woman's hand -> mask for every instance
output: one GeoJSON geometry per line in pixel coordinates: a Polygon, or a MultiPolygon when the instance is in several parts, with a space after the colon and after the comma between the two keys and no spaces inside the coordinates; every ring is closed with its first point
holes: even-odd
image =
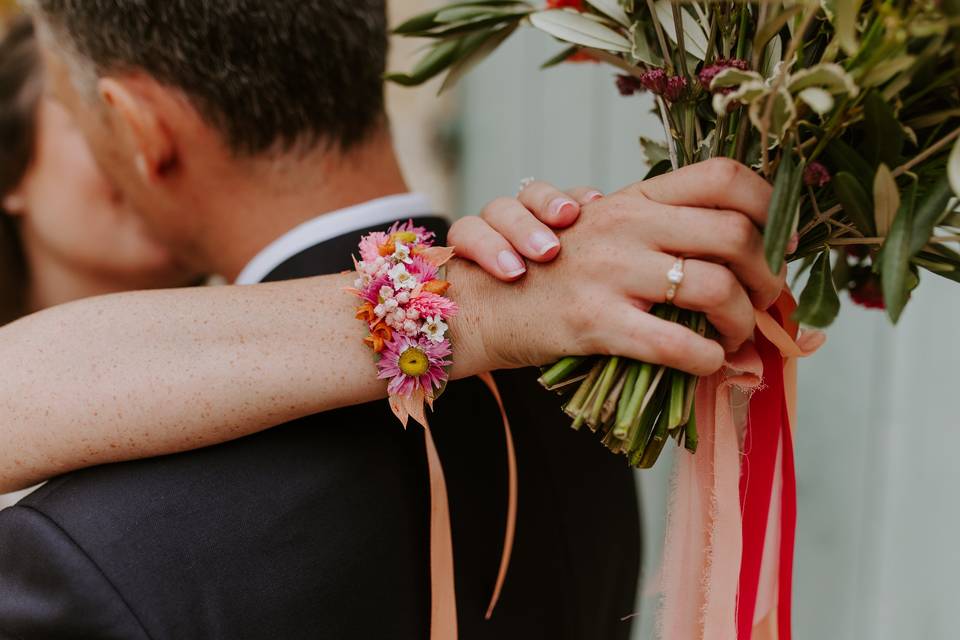
{"type": "MultiPolygon", "coordinates": [[[[533,265],[521,284],[508,286],[485,277],[471,277],[467,267],[450,280],[457,283],[463,313],[455,328],[462,349],[478,348],[497,367],[543,365],[565,355],[614,354],[665,365],[699,375],[711,374],[722,366],[725,351],[734,351],[753,334],[756,308],[766,308],[776,300],[783,286],[785,270],[772,274],[764,259],[762,235],[772,188],[747,167],[728,160],[710,160],[637,184],[584,205],[580,222],[562,233],[565,249],[550,265],[533,265]],[[685,277],[672,302],[678,307],[704,313],[720,336],[715,342],[683,326],[648,313],[651,305],[665,302],[670,284],[667,277],[679,257],[685,258],[685,277]]],[[[514,205],[504,205],[485,217],[486,225],[514,243],[529,250],[531,233],[543,230],[514,205]]],[[[532,184],[520,198],[525,210],[548,211],[556,196],[548,185],[532,184]]],[[[483,259],[488,260],[493,250],[486,248],[483,259]]],[[[473,221],[474,229],[487,229],[473,221]]]]}
{"type": "Polygon", "coordinates": [[[448,232],[448,244],[455,247],[457,256],[472,261],[499,280],[509,282],[519,279],[527,270],[525,259],[540,263],[552,261],[560,253],[560,240],[553,229],[564,229],[572,225],[579,217],[582,207],[603,197],[602,192],[590,187],[581,187],[562,192],[548,183],[537,181],[525,186],[517,198],[502,197],[490,202],[479,216],[469,216],[459,219],[448,232]]]}

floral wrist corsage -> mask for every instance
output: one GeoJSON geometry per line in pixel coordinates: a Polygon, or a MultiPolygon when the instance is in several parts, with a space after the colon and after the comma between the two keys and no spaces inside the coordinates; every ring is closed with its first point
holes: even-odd
{"type": "Polygon", "coordinates": [[[367,323],[370,333],[364,341],[377,355],[378,378],[387,380],[391,409],[406,427],[409,417],[426,426],[424,404],[431,406],[448,382],[447,368],[452,364],[447,322],[458,313],[457,305],[445,295],[451,284],[442,278],[442,268],[453,256],[453,248],[433,246],[435,234],[410,222],[394,224],[387,232],[373,232],[360,239],[360,260],[354,260],[357,279],[351,292],[363,300],[356,317],[367,323]]]}

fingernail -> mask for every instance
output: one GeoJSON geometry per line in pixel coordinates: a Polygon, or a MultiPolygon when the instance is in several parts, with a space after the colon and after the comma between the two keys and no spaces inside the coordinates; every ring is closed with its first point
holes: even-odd
{"type": "Polygon", "coordinates": [[[552,217],[559,217],[566,214],[571,214],[576,210],[578,205],[574,202],[565,198],[555,198],[548,206],[548,214],[552,217]]]}
{"type": "Polygon", "coordinates": [[[604,197],[604,194],[598,191],[591,191],[585,194],[584,198],[588,203],[593,202],[600,199],[604,197]]]}
{"type": "Polygon", "coordinates": [[[799,235],[795,232],[791,237],[788,243],[787,248],[787,253],[790,254],[794,253],[797,249],[799,245],[799,235]]]}
{"type": "Polygon", "coordinates": [[[510,251],[504,250],[498,256],[498,263],[503,273],[508,277],[515,277],[522,274],[527,270],[519,258],[510,251]]]}
{"type": "Polygon", "coordinates": [[[540,256],[557,247],[560,243],[558,238],[552,233],[545,231],[539,230],[530,235],[530,246],[536,254],[540,256]]]}

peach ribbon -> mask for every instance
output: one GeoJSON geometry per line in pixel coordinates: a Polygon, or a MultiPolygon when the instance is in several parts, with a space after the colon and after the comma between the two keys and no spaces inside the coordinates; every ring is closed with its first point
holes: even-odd
{"type": "MultiPolygon", "coordinates": [[[[440,459],[425,414],[412,416],[424,426],[430,489],[430,546],[431,604],[430,640],[456,640],[458,636],[453,548],[447,488],[440,459]]],[[[511,429],[503,401],[493,376],[486,372],[478,376],[488,388],[496,401],[501,414],[504,431],[508,473],[508,497],[505,533],[500,565],[492,596],[485,615],[486,619],[490,618],[499,599],[509,566],[515,532],[518,494],[517,466],[511,429]]]]}
{"type": "MultiPolygon", "coordinates": [[[[724,371],[702,380],[697,390],[696,411],[700,445],[696,456],[680,449],[674,471],[660,581],[661,602],[657,625],[658,637],[670,640],[734,640],[736,636],[736,609],[742,545],[740,494],[740,444],[731,399],[733,390],[737,389],[748,395],[762,384],[762,360],[752,343],[747,343],[741,350],[731,356],[724,371]]],[[[823,336],[817,332],[799,335],[797,325],[789,319],[797,306],[786,290],[776,305],[784,322],[783,327],[767,312],[757,312],[757,328],[781,353],[785,360],[784,379],[791,424],[796,424],[796,358],[809,355],[823,343],[823,336]]],[[[767,628],[776,615],[775,596],[771,598],[767,590],[777,585],[768,572],[776,572],[776,561],[767,562],[765,553],[761,583],[763,591],[756,617],[759,628],[767,628]]],[[[765,537],[772,544],[779,539],[779,531],[765,537]]],[[[771,510],[780,508],[778,504],[771,504],[771,510]]]]}

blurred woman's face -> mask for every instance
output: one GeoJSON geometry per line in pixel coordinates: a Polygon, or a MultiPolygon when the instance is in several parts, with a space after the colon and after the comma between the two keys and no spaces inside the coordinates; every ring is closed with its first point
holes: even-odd
{"type": "Polygon", "coordinates": [[[149,237],[138,218],[100,172],[82,134],[74,125],[68,112],[51,98],[40,99],[37,116],[37,137],[33,162],[17,192],[19,203],[13,214],[20,217],[24,244],[27,250],[61,262],[61,267],[80,270],[103,280],[109,280],[130,288],[157,288],[183,285],[191,279],[189,274],[175,263],[168,251],[149,237]]]}

